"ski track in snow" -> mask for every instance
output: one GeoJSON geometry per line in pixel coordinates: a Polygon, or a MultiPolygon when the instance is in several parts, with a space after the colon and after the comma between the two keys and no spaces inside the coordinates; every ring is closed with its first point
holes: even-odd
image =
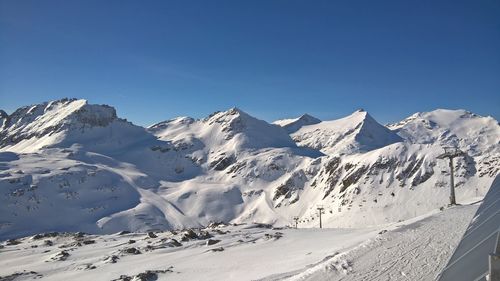
{"type": "Polygon", "coordinates": [[[333,257],[306,270],[280,280],[341,280],[345,281],[368,280],[434,280],[445,265],[459,241],[477,208],[477,205],[467,205],[454,207],[408,224],[398,222],[396,229],[380,234],[374,239],[368,240],[350,251],[333,257]]]}

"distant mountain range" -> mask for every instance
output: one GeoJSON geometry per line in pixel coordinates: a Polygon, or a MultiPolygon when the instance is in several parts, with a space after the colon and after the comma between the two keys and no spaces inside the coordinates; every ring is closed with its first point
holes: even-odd
{"type": "Polygon", "coordinates": [[[20,108],[9,115],[0,110],[0,238],[16,237],[46,231],[83,231],[93,233],[110,233],[123,230],[140,231],[204,226],[214,221],[238,223],[258,222],[280,225],[290,224],[293,216],[300,216],[299,226],[309,227],[317,224],[317,204],[325,207],[324,223],[325,227],[355,227],[387,223],[418,216],[447,204],[449,192],[449,170],[447,161],[437,160],[443,146],[455,146],[466,152],[467,156],[455,160],[457,199],[460,203],[483,197],[500,168],[500,125],[493,117],[483,117],[464,110],[439,109],[431,112],[417,113],[395,124],[381,125],[365,111],[361,110],[339,120],[323,121],[306,114],[296,119],[279,120],[271,124],[251,116],[236,107],[199,120],[184,116],[143,128],[118,117],[114,108],[106,105],[93,105],[84,100],[63,99],[20,108]]]}

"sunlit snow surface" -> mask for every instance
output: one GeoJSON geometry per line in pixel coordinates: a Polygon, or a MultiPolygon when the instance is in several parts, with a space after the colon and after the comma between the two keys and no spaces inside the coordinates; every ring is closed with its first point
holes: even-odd
{"type": "Polygon", "coordinates": [[[454,159],[457,202],[464,204],[482,199],[500,168],[500,125],[493,118],[479,116],[464,110],[439,110],[415,114],[395,124],[383,126],[363,110],[337,120],[321,121],[307,115],[270,124],[251,116],[237,108],[212,114],[203,119],[180,117],[143,128],[118,117],[114,107],[88,104],[85,100],[67,99],[20,108],[10,115],[0,114],[0,236],[4,246],[0,251],[0,275],[19,280],[42,277],[52,280],[105,280],[149,277],[179,280],[389,280],[432,280],[443,266],[456,244],[476,207],[467,205],[437,211],[448,203],[449,191],[449,162],[437,159],[445,146],[456,146],[467,153],[466,157],[454,159]],[[80,238],[72,234],[33,238],[5,241],[51,231],[90,233],[80,238]],[[182,238],[182,232],[169,232],[187,228],[203,229],[211,235],[198,233],[198,238],[182,238]],[[323,224],[326,229],[318,230],[318,204],[324,207],[323,224]],[[300,229],[286,229],[297,216],[300,229]],[[224,222],[227,226],[205,228],[213,222],[224,222]],[[220,242],[206,246],[209,235],[220,242]],[[278,229],[256,227],[255,223],[268,224],[278,229]],[[124,235],[115,234],[125,230],[137,233],[124,235]]]}
{"type": "Polygon", "coordinates": [[[185,232],[156,232],[150,237],[147,233],[115,234],[98,236],[94,235],[62,234],[44,237],[28,237],[3,243],[0,252],[0,276],[6,277],[18,273],[18,280],[40,279],[45,280],[112,280],[127,276],[133,277],[148,271],[153,272],[159,280],[433,280],[443,267],[460,238],[477,207],[473,205],[465,205],[434,212],[408,221],[376,227],[356,229],[274,229],[264,225],[246,224],[236,226],[221,225],[193,231],[196,236],[191,236],[185,232]],[[212,245],[207,245],[210,238],[212,242],[220,241],[212,245]]]}

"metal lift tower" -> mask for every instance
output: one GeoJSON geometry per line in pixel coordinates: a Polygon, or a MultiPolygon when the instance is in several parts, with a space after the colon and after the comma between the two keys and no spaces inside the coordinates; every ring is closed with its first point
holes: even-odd
{"type": "Polygon", "coordinates": [[[443,147],[443,148],[445,152],[437,157],[439,159],[449,159],[450,175],[450,205],[456,205],[455,193],[454,180],[454,172],[453,159],[456,157],[463,157],[467,154],[455,147],[443,147]]]}
{"type": "Polygon", "coordinates": [[[298,216],[293,216],[293,218],[292,218],[295,224],[295,225],[296,230],[298,228],[298,224],[299,218],[298,216]]]}
{"type": "Polygon", "coordinates": [[[322,228],[322,214],[324,214],[324,207],[322,205],[318,205],[317,208],[317,209],[319,213],[319,227],[322,228]]]}

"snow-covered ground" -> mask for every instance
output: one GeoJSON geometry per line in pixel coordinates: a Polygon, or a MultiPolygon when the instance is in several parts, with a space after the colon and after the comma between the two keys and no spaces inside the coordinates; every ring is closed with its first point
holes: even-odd
{"type": "Polygon", "coordinates": [[[18,280],[126,280],[127,276],[141,280],[209,280],[433,280],[444,266],[475,212],[477,205],[464,205],[436,211],[411,220],[375,227],[356,229],[274,229],[266,225],[247,224],[239,225],[219,225],[193,231],[138,233],[102,235],[81,235],[73,233],[34,236],[4,242],[0,252],[0,274],[5,280],[18,274],[18,280]]]}

